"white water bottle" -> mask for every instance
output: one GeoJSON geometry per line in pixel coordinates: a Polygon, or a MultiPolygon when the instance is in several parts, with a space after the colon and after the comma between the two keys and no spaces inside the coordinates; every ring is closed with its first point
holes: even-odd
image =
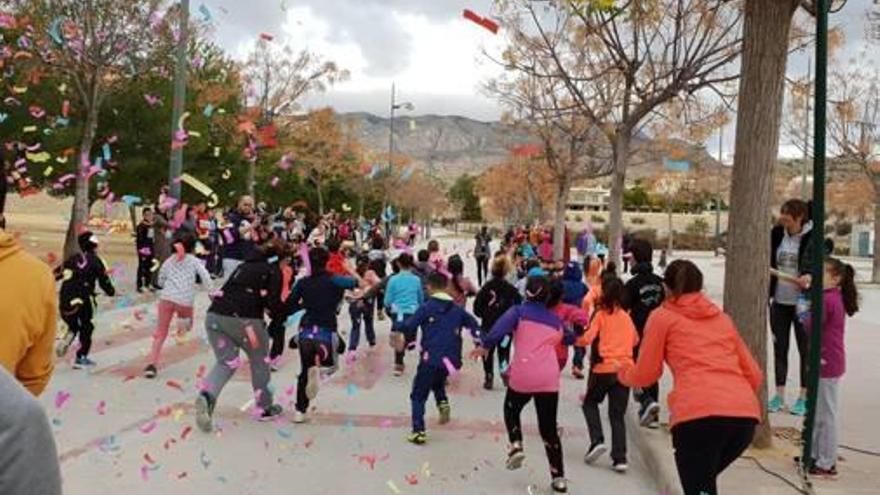
{"type": "Polygon", "coordinates": [[[802,324],[806,323],[806,322],[810,315],[811,306],[811,302],[807,294],[802,291],[798,296],[796,307],[796,317],[802,324]]]}

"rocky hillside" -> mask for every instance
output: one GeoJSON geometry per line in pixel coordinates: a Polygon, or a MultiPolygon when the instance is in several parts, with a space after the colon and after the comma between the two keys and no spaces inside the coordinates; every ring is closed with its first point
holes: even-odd
{"type": "MultiPolygon", "coordinates": [[[[431,115],[411,117],[405,115],[395,118],[395,150],[413,158],[417,166],[424,167],[431,175],[448,180],[465,173],[477,174],[499,162],[509,155],[511,148],[530,141],[529,137],[513,131],[499,122],[482,122],[459,116],[443,116],[431,115]]],[[[357,123],[361,141],[374,150],[386,152],[389,145],[389,119],[365,113],[342,114],[343,121],[357,123]]],[[[646,138],[636,139],[632,168],[627,174],[634,179],[651,176],[663,167],[663,158],[666,154],[665,148],[646,138]]],[[[679,141],[674,147],[684,151],[682,158],[691,161],[697,169],[714,169],[718,164],[704,149],[679,141]]]]}

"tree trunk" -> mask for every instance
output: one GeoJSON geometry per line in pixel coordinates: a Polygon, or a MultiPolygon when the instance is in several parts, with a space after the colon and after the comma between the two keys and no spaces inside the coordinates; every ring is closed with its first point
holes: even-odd
{"type": "Polygon", "coordinates": [[[670,201],[667,207],[668,211],[668,229],[667,252],[667,256],[672,256],[673,252],[674,244],[674,237],[673,214],[673,209],[670,201]]]}
{"type": "MultiPolygon", "coordinates": [[[[738,104],[736,144],[732,177],[730,210],[737,213],[730,216],[724,297],[725,310],[730,314],[767,378],[767,288],[769,284],[768,261],[770,257],[769,225],[770,203],[773,193],[774,167],[777,159],[790,26],[798,0],[747,0],[745,10],[743,55],[738,104]]],[[[763,420],[756,433],[754,446],[764,448],[772,445],[772,433],[766,411],[767,392],[766,379],[759,393],[763,420]]]]}
{"type": "Polygon", "coordinates": [[[76,175],[74,199],[69,224],[67,229],[63,251],[65,260],[80,251],[77,238],[82,229],[86,229],[89,213],[89,170],[91,166],[90,157],[97,127],[98,115],[97,103],[93,102],[89,107],[80,145],[80,161],[78,170],[76,175]]]}
{"type": "Polygon", "coordinates": [[[623,200],[625,189],[626,168],[628,162],[630,146],[630,137],[628,133],[618,131],[614,146],[614,170],[612,176],[612,183],[609,202],[609,221],[608,234],[609,260],[620,266],[621,259],[623,216],[623,200]]]}
{"type": "Polygon", "coordinates": [[[324,201],[322,188],[321,181],[315,179],[314,183],[317,191],[318,207],[319,216],[324,217],[324,201]]]}
{"type": "Polygon", "coordinates": [[[137,222],[136,207],[134,204],[130,204],[128,210],[129,208],[129,212],[132,228],[132,232],[135,233],[137,229],[137,222]]]}
{"type": "Polygon", "coordinates": [[[256,203],[255,187],[256,181],[255,173],[256,174],[256,159],[252,159],[248,161],[248,165],[246,179],[247,182],[246,187],[247,195],[251,196],[256,203]]]}
{"type": "Polygon", "coordinates": [[[873,260],[872,273],[872,283],[880,283],[880,176],[874,179],[875,195],[874,218],[873,260]]]}
{"type": "Polygon", "coordinates": [[[554,260],[564,260],[564,256],[566,224],[565,217],[567,206],[567,202],[570,190],[570,185],[568,179],[561,179],[557,185],[557,195],[556,199],[553,236],[553,254],[554,260]]]}

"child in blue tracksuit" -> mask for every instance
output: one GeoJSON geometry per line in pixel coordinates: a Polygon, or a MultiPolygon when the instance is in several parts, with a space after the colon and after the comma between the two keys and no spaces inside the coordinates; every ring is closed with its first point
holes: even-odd
{"type": "MultiPolygon", "coordinates": [[[[383,304],[392,316],[392,321],[399,322],[404,320],[415,314],[420,305],[424,302],[424,297],[421,279],[412,272],[414,262],[411,255],[404,253],[395,260],[400,271],[389,279],[384,295],[383,304]]],[[[403,374],[404,368],[404,359],[405,351],[413,345],[415,338],[415,332],[392,332],[392,343],[395,348],[395,358],[394,375],[399,376],[403,374]]]]}
{"type": "MultiPolygon", "coordinates": [[[[570,262],[565,266],[563,274],[562,283],[563,292],[561,302],[567,304],[580,308],[589,289],[587,285],[583,282],[583,275],[581,267],[577,262],[570,262]]],[[[585,347],[574,346],[573,360],[571,374],[577,379],[584,379],[584,359],[586,352],[585,347]]],[[[576,333],[580,334],[583,329],[575,329],[576,333]]]]}
{"type": "Polygon", "coordinates": [[[438,272],[434,272],[429,275],[429,288],[432,296],[408,319],[394,322],[394,330],[414,335],[420,326],[422,331],[421,347],[419,364],[410,395],[412,412],[412,432],[408,438],[410,442],[419,445],[424,444],[427,439],[424,419],[426,402],[429,394],[433,392],[440,415],[439,424],[445,424],[450,420],[451,410],[445,390],[446,380],[450,373],[455,373],[462,365],[462,328],[467,328],[475,339],[479,339],[479,325],[475,318],[454,302],[452,297],[445,292],[448,282],[446,276],[438,272]]]}

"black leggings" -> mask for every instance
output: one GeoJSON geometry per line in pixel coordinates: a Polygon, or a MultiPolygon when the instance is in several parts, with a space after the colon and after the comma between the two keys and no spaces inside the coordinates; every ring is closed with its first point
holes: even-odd
{"type": "MultiPolygon", "coordinates": [[[[488,350],[488,354],[483,359],[483,366],[485,375],[490,377],[494,375],[494,358],[497,351],[499,367],[499,373],[506,371],[510,361],[510,343],[505,347],[500,344],[488,350]]],[[[488,334],[488,331],[484,331],[484,334],[488,334]]]]}
{"type": "Polygon", "coordinates": [[[334,358],[331,346],[317,340],[299,338],[298,347],[301,363],[301,371],[298,376],[297,387],[297,391],[296,410],[303,413],[307,413],[310,402],[306,394],[306,390],[308,381],[308,371],[314,366],[325,367],[332,366],[334,358]]]}
{"type": "Polygon", "coordinates": [[[478,278],[478,285],[482,286],[483,280],[488,278],[489,264],[489,260],[488,256],[475,256],[476,261],[478,278]]]}
{"type": "Polygon", "coordinates": [[[138,255],[138,263],[136,275],[136,286],[138,290],[146,287],[153,287],[153,274],[151,270],[152,268],[154,258],[151,254],[150,256],[138,255]]]}
{"type": "Polygon", "coordinates": [[[543,441],[550,466],[551,478],[564,477],[563,451],[557,428],[557,414],[559,398],[558,392],[533,393],[519,393],[508,387],[504,404],[504,419],[510,443],[521,443],[523,438],[520,415],[524,407],[530,400],[534,399],[537,416],[539,432],[543,441]]]}
{"type": "Polygon", "coordinates": [[[796,343],[800,360],[800,388],[806,387],[807,381],[808,336],[803,326],[796,316],[796,306],[785,305],[773,303],[770,308],[770,322],[773,340],[775,378],[777,387],[784,387],[787,381],[788,361],[791,334],[790,329],[793,324],[796,343]]]}
{"type": "Polygon", "coordinates": [[[672,428],[672,435],[676,463],[684,495],[717,495],[716,478],[734,461],[743,453],[752,441],[757,421],[749,418],[709,417],[679,424],[672,428]]]}
{"type": "Polygon", "coordinates": [[[285,345],[285,339],[286,329],[285,325],[287,317],[285,316],[273,317],[267,330],[271,340],[270,355],[269,353],[270,360],[274,360],[283,354],[285,345]]]}
{"type": "MultiPolygon", "coordinates": [[[[83,302],[72,307],[76,308],[76,312],[62,311],[61,316],[63,321],[67,324],[69,331],[78,336],[80,344],[76,354],[77,358],[88,357],[92,343],[92,334],[94,329],[93,318],[93,302],[89,296],[78,298],[83,302]]],[[[64,308],[71,307],[62,300],[61,307],[64,308]]]]}

